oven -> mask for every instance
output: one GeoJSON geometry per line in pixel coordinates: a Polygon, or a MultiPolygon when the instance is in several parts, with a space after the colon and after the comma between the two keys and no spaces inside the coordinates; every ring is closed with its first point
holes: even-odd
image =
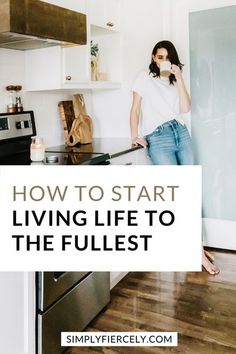
{"type": "Polygon", "coordinates": [[[31,161],[30,160],[30,151],[31,137],[36,135],[36,131],[33,111],[26,111],[28,112],[14,113],[1,113],[0,116],[0,165],[29,165],[31,161]]]}
{"type": "Polygon", "coordinates": [[[82,331],[95,316],[107,305],[110,300],[110,281],[109,272],[36,272],[36,330],[37,334],[36,339],[36,354],[62,354],[66,348],[60,346],[61,336],[61,332],[67,332],[82,331]]]}
{"type": "Polygon", "coordinates": [[[61,145],[50,148],[46,148],[44,161],[37,163],[31,162],[30,157],[30,151],[31,137],[36,135],[36,131],[34,115],[33,111],[25,111],[27,112],[13,113],[0,113],[0,165],[36,165],[34,164],[46,165],[106,165],[110,164],[110,156],[107,152],[94,151],[93,144],[89,144],[72,147],[68,147],[65,145],[61,145]]]}

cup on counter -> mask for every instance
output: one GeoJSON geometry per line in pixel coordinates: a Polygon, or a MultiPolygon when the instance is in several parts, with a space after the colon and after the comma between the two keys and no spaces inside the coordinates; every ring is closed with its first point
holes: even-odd
{"type": "Polygon", "coordinates": [[[160,75],[164,77],[169,77],[171,73],[171,65],[170,61],[164,61],[160,62],[160,75]]]}
{"type": "Polygon", "coordinates": [[[45,156],[45,147],[43,141],[43,139],[39,137],[35,136],[31,138],[32,140],[30,147],[30,157],[31,161],[35,162],[39,162],[44,160],[45,156]]]}

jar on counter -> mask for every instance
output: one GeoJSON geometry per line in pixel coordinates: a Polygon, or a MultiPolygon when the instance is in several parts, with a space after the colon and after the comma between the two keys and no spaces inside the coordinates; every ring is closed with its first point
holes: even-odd
{"type": "Polygon", "coordinates": [[[44,160],[45,154],[45,147],[43,141],[43,139],[39,137],[35,136],[31,138],[32,140],[30,147],[30,157],[31,161],[35,162],[42,161],[44,160]]]}
{"type": "Polygon", "coordinates": [[[16,99],[16,94],[15,87],[14,85],[10,85],[6,87],[6,89],[8,92],[8,97],[7,112],[10,113],[15,113],[17,112],[16,99]]]}

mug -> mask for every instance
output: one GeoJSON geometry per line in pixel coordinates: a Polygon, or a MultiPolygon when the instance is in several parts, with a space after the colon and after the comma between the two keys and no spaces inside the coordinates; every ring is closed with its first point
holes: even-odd
{"type": "Polygon", "coordinates": [[[164,61],[160,62],[160,75],[164,77],[169,77],[171,73],[171,65],[170,61],[164,61]]]}

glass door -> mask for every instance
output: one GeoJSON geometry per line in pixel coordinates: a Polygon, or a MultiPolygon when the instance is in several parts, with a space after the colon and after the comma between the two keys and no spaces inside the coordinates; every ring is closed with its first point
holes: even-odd
{"type": "Polygon", "coordinates": [[[232,239],[231,228],[235,230],[236,212],[236,86],[235,82],[236,76],[236,6],[228,6],[219,8],[193,12],[189,14],[190,71],[191,92],[192,100],[192,110],[191,114],[192,134],[197,163],[203,166],[203,215],[205,219],[205,225],[208,230],[208,238],[206,242],[209,246],[234,249],[236,244],[236,236],[232,239]],[[220,230],[221,234],[217,240],[215,234],[220,230]]]}

